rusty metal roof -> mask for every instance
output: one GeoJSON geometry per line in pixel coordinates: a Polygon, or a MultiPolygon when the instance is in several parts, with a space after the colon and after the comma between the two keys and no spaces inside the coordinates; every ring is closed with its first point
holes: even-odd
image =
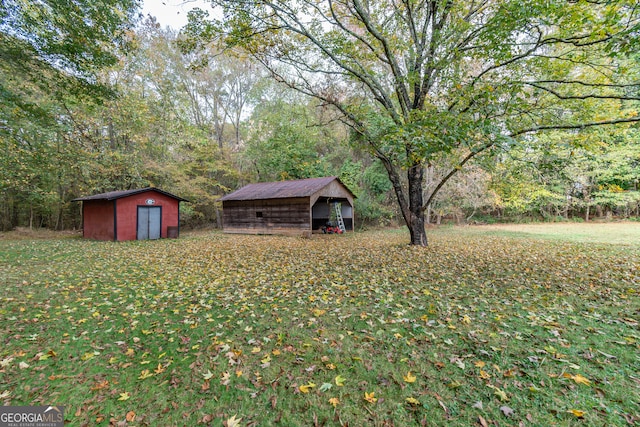
{"type": "Polygon", "coordinates": [[[175,199],[179,201],[183,201],[188,202],[188,200],[182,198],[162,190],[152,187],[147,187],[147,188],[118,191],[109,192],[73,199],[72,201],[108,200],[113,200],[125,197],[142,193],[150,191],[154,191],[175,199]]]}
{"type": "Polygon", "coordinates": [[[322,189],[335,180],[337,181],[354,197],[353,193],[342,183],[338,177],[330,176],[331,177],[313,178],[297,180],[271,182],[250,184],[224,196],[219,200],[224,201],[235,201],[258,200],[284,198],[288,198],[309,197],[322,189]]]}

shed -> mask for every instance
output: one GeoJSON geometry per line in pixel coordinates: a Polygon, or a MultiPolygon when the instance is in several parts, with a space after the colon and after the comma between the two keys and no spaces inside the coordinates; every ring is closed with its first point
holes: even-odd
{"type": "Polygon", "coordinates": [[[319,178],[250,184],[222,197],[223,209],[223,231],[228,233],[265,234],[305,234],[319,230],[328,223],[337,202],[346,230],[354,230],[354,202],[355,196],[336,176],[319,178]]]}
{"type": "Polygon", "coordinates": [[[179,203],[187,200],[153,187],[121,191],[115,191],[78,198],[73,200],[83,202],[83,237],[98,240],[112,240],[116,241],[156,239],[169,237],[177,238],[179,234],[179,203]]]}

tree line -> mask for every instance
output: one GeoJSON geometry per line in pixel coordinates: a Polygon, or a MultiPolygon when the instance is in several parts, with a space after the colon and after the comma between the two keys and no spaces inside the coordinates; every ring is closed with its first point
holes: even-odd
{"type": "Polygon", "coordinates": [[[115,190],[155,186],[193,201],[184,205],[181,217],[187,227],[220,226],[219,196],[250,182],[336,175],[356,193],[356,211],[360,224],[407,224],[414,244],[426,244],[425,223],[537,219],[554,219],[639,216],[640,148],[638,142],[638,57],[634,49],[639,24],[635,2],[450,1],[370,3],[362,1],[298,2],[302,9],[289,8],[290,3],[268,2],[247,8],[247,2],[225,2],[224,21],[211,20],[199,9],[191,13],[189,26],[179,32],[161,27],[152,17],[136,18],[136,1],[81,1],[53,10],[10,0],[2,4],[0,31],[0,228],[43,227],[61,230],[81,227],[80,205],[70,201],[79,196],[115,190]],[[95,23],[79,30],[68,23],[75,13],[96,17],[95,23]],[[103,40],[93,48],[82,41],[103,40]],[[309,21],[297,19],[304,12],[309,21]]]}

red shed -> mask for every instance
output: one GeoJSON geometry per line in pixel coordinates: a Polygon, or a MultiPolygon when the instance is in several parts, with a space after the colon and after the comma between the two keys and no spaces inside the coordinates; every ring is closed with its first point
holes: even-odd
{"type": "Polygon", "coordinates": [[[179,234],[179,203],[187,200],[156,188],[148,188],[110,192],[79,198],[72,200],[83,202],[83,237],[99,240],[112,240],[116,241],[156,239],[169,237],[176,238],[179,234]]]}

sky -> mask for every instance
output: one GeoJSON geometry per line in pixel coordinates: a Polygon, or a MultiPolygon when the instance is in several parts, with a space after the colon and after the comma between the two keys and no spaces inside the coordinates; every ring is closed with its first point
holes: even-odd
{"type": "Polygon", "coordinates": [[[197,7],[211,12],[210,4],[205,0],[144,0],[143,5],[142,12],[144,16],[149,15],[155,16],[162,27],[168,26],[178,30],[187,24],[187,13],[193,8],[197,7]]]}

